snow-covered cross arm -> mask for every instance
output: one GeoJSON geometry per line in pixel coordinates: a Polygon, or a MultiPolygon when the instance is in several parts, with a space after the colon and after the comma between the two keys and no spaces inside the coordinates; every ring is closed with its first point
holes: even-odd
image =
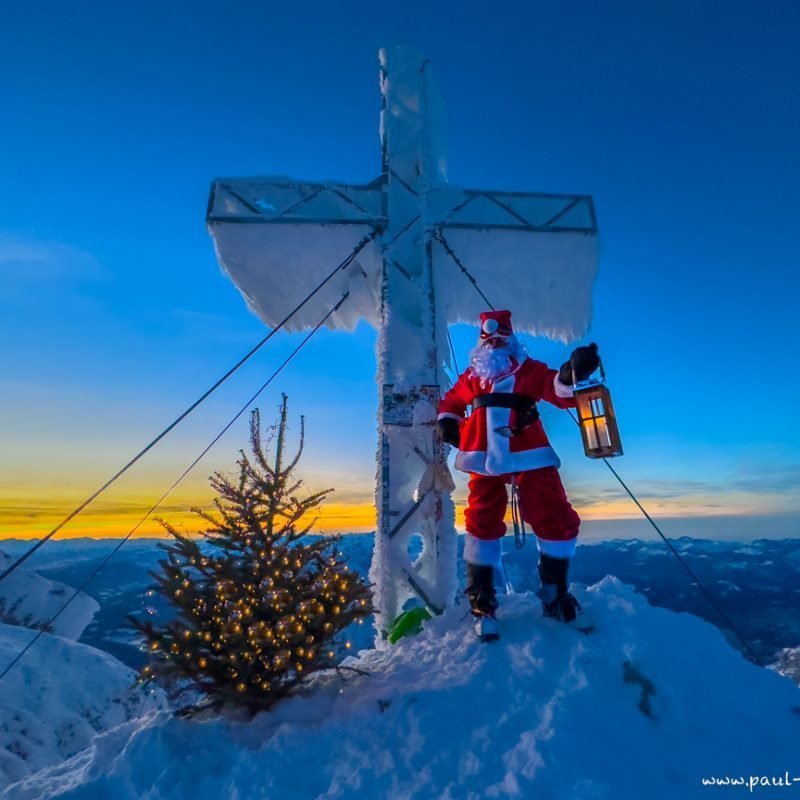
{"type": "Polygon", "coordinates": [[[457,595],[454,514],[444,448],[433,432],[440,392],[447,384],[447,325],[474,321],[487,304],[476,289],[480,288],[494,306],[512,308],[517,329],[569,341],[584,334],[591,317],[591,295],[597,260],[597,228],[591,196],[462,189],[446,181],[443,114],[427,61],[409,49],[380,52],[382,173],[366,186],[331,182],[307,183],[288,178],[218,179],[212,186],[207,219],[221,266],[239,288],[251,309],[268,325],[274,326],[340,263],[347,262],[285,326],[290,330],[308,329],[349,290],[348,301],[327,321],[329,327],[351,331],[362,318],[378,329],[379,424],[376,546],[372,569],[379,628],[384,634],[409,598],[419,598],[436,613],[453,604],[457,595]],[[422,553],[412,558],[409,552],[413,537],[421,537],[422,553]]]}

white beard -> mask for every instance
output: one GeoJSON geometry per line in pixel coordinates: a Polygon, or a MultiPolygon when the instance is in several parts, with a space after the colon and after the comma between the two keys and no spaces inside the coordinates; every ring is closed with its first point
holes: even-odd
{"type": "Polygon", "coordinates": [[[479,343],[470,353],[470,366],[473,374],[480,378],[482,388],[486,387],[486,382],[511,371],[515,365],[521,363],[527,355],[524,345],[513,335],[504,348],[491,348],[479,343]]]}

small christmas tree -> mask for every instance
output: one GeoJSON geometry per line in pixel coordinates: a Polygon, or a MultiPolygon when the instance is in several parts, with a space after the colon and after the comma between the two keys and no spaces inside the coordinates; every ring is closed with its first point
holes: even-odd
{"type": "Polygon", "coordinates": [[[250,439],[253,462],[241,451],[238,479],[234,480],[217,471],[211,478],[217,514],[191,509],[211,525],[196,539],[159,520],[175,541],[161,546],[168,555],[153,574],[159,590],[177,610],[176,618],[160,627],[149,621],[131,620],[145,638],[150,660],[140,673],[139,682],[154,681],[174,692],[193,687],[211,704],[233,701],[255,709],[267,708],[294,689],[312,673],[335,666],[337,635],[355,621],[361,622],[373,612],[370,590],[358,574],[348,569],[336,549],[340,537],[311,538],[307,536],[316,520],[308,521],[308,514],[322,503],[330,489],[300,499],[296,493],[304,484],[292,476],[303,450],[304,427],[302,417],[299,448],[294,458],[286,464],[284,452],[287,423],[287,399],[285,395],[268,444],[274,444],[274,461],[271,465],[263,447],[258,409],[251,414],[250,439]]]}

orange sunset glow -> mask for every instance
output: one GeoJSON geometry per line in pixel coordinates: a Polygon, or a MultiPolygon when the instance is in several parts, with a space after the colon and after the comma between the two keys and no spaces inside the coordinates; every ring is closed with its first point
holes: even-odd
{"type": "MultiPolygon", "coordinates": [[[[195,533],[204,528],[204,522],[190,511],[193,506],[213,511],[211,490],[200,488],[171,497],[151,516],[140,522],[155,501],[140,492],[112,500],[99,499],[56,534],[59,539],[83,537],[100,538],[126,536],[137,525],[136,538],[163,537],[166,533],[155,517],[160,517],[180,530],[195,533]]],[[[0,496],[0,539],[35,539],[47,534],[73,510],[79,498],[62,496],[46,499],[5,494],[0,496]]],[[[657,515],[673,518],[720,515],[740,516],[762,512],[763,495],[741,492],[728,494],[726,506],[720,509],[718,496],[696,496],[677,498],[641,497],[644,506],[657,515]]],[[[375,530],[376,514],[370,491],[365,488],[362,493],[363,499],[345,502],[335,501],[335,494],[320,506],[316,531],[328,533],[361,533],[375,530]]],[[[635,519],[641,514],[626,496],[609,501],[575,504],[584,521],[635,519]]],[[[464,531],[464,492],[456,492],[456,529],[464,531]]],[[[346,493],[350,499],[358,493],[351,491],[346,493]]],[[[506,518],[510,530],[510,510],[506,518]]]]}

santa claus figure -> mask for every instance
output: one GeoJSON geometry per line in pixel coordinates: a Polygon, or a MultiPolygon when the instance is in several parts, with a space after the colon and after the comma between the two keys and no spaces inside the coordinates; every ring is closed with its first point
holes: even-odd
{"type": "Polygon", "coordinates": [[[501,555],[501,537],[506,533],[507,484],[516,484],[522,518],[535,533],[539,551],[540,597],[545,615],[567,622],[575,621],[581,606],[568,589],[568,568],[575,551],[580,519],[568,500],[558,472],[560,461],[547,438],[535,404],[543,399],[560,408],[575,407],[572,385],[589,377],[599,364],[596,344],[577,348],[558,371],[528,356],[512,330],[510,310],[482,312],[479,342],[470,354],[470,365],[440,402],[437,431],[442,440],[460,449],[455,460],[455,468],[470,474],[464,555],[467,566],[467,594],[476,623],[476,631],[483,640],[499,638],[495,613],[498,606],[493,577],[501,555]],[[472,413],[465,419],[467,407],[472,406],[472,413]]]}

